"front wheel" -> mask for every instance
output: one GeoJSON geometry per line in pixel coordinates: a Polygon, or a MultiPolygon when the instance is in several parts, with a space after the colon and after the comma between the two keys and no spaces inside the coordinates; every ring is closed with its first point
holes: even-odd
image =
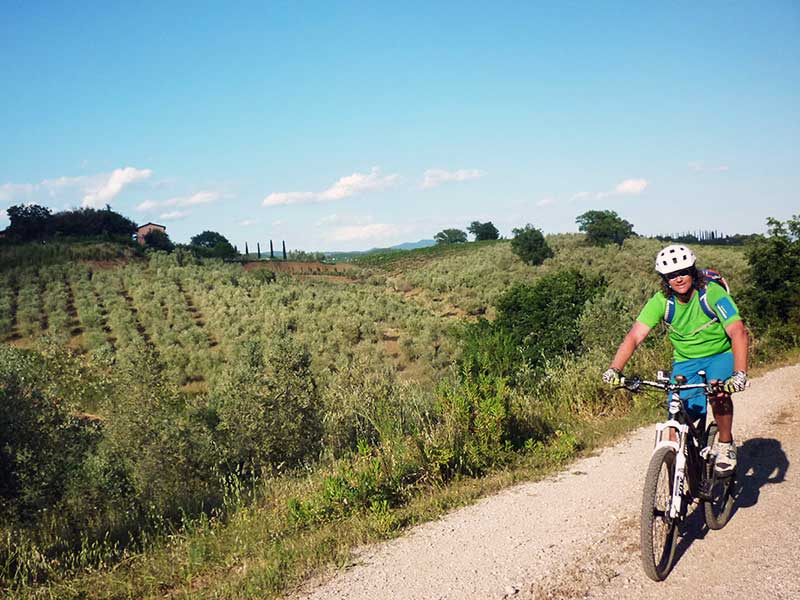
{"type": "Polygon", "coordinates": [[[642,565],[646,574],[654,581],[662,581],[672,569],[677,535],[676,523],[669,516],[672,499],[675,468],[675,449],[668,447],[657,448],[652,455],[645,478],[640,525],[642,565]]]}
{"type": "MultiPolygon", "coordinates": [[[[703,502],[705,519],[708,529],[717,530],[725,526],[730,517],[734,502],[733,493],[735,474],[728,477],[718,479],[715,472],[715,457],[710,457],[706,460],[704,473],[706,480],[704,484],[708,491],[707,497],[703,502]]],[[[718,430],[716,424],[712,423],[708,429],[706,437],[706,446],[713,449],[718,436],[718,430]]]]}

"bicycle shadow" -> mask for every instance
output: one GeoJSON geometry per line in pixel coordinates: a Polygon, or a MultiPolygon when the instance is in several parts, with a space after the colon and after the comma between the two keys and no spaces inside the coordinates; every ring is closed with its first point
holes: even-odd
{"type": "Polygon", "coordinates": [[[731,519],[739,509],[752,507],[757,504],[761,489],[767,485],[780,483],[784,481],[790,464],[779,440],[768,438],[753,438],[746,441],[738,450],[739,463],[737,469],[737,487],[734,505],[731,515],[731,519]]]}
{"type": "MultiPolygon", "coordinates": [[[[778,440],[770,438],[754,438],[746,441],[737,451],[738,459],[736,489],[730,519],[734,518],[738,510],[755,506],[758,501],[761,489],[766,486],[783,482],[790,463],[778,440]]],[[[674,566],[678,563],[694,542],[704,538],[709,531],[706,525],[702,505],[696,505],[685,521],[675,551],[674,566]]]]}

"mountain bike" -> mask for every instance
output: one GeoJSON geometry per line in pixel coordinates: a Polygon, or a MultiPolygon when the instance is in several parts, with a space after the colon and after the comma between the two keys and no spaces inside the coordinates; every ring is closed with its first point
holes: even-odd
{"type": "Polygon", "coordinates": [[[687,385],[685,376],[676,376],[674,383],[660,370],[655,381],[648,381],[639,377],[623,378],[621,387],[633,392],[641,392],[645,386],[668,392],[668,419],[656,425],[655,444],[645,478],[640,525],[642,565],[646,574],[655,581],[662,581],[672,569],[680,525],[685,521],[690,507],[696,500],[703,504],[705,521],[710,530],[721,529],[728,522],[734,502],[735,472],[722,477],[715,472],[716,455],[714,449],[719,430],[713,419],[706,428],[706,415],[694,419],[687,411],[685,402],[680,396],[680,391],[703,388],[707,399],[721,390],[722,383],[715,380],[708,383],[705,371],[698,371],[703,383],[687,385]]]}

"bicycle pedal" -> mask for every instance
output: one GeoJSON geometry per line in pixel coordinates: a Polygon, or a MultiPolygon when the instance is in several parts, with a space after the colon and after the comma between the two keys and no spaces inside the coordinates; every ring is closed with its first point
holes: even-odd
{"type": "Polygon", "coordinates": [[[700,484],[698,490],[698,495],[700,499],[705,500],[710,500],[712,496],[713,488],[713,480],[704,479],[700,484]]]}

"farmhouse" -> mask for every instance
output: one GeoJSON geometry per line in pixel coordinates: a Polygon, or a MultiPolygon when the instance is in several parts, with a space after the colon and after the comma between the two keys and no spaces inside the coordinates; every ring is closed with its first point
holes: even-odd
{"type": "Polygon", "coordinates": [[[140,245],[145,245],[145,236],[150,232],[154,230],[158,230],[162,232],[166,233],[166,228],[165,226],[149,222],[148,223],[141,225],[137,227],[137,240],[140,245]]]}

